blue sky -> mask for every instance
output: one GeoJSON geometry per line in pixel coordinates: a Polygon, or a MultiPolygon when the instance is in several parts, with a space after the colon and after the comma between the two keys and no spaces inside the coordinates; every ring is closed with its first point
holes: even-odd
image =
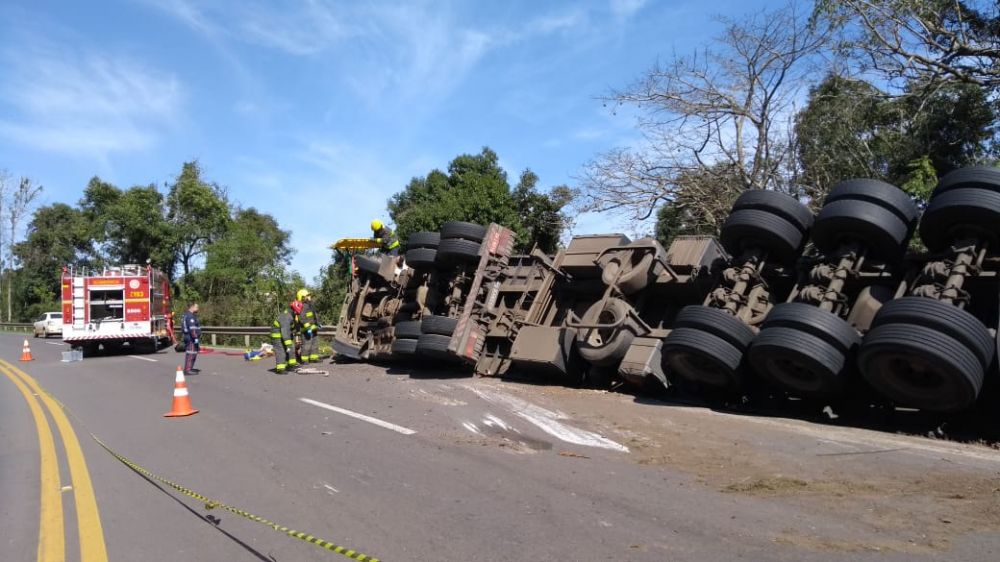
{"type": "MultiPolygon", "coordinates": [[[[108,0],[99,2],[6,0],[0,8],[0,169],[32,178],[46,187],[40,203],[77,202],[88,179],[96,175],[121,187],[170,182],[185,160],[199,159],[207,179],[226,186],[233,200],[269,212],[292,234],[293,268],[311,280],[330,256],[327,246],[340,237],[368,235],[367,224],[374,217],[386,218],[385,201],[414,177],[445,166],[455,155],[494,148],[513,183],[525,167],[538,173],[541,187],[574,183],[584,163],[606,149],[635,142],[637,134],[627,112],[612,113],[597,97],[636,79],[658,58],[690,53],[720,29],[712,15],[736,15],[763,3],[629,0],[526,2],[372,2],[217,0],[108,0]]],[[[577,233],[621,227],[604,216],[578,217],[577,233]]]]}

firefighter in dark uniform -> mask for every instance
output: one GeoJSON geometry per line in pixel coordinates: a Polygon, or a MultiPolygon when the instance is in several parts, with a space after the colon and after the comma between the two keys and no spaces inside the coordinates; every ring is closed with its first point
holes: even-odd
{"type": "Polygon", "coordinates": [[[376,219],[371,222],[371,227],[375,241],[380,244],[380,251],[394,256],[398,255],[398,249],[400,244],[398,238],[394,235],[393,231],[385,226],[380,220],[376,219]]]}
{"type": "Polygon", "coordinates": [[[319,361],[320,357],[318,353],[318,332],[321,325],[312,303],[311,293],[307,289],[303,288],[298,291],[296,295],[296,300],[302,302],[302,311],[300,315],[300,323],[303,342],[302,343],[301,356],[303,363],[315,363],[319,361]]]}
{"type": "Polygon", "coordinates": [[[188,309],[184,314],[182,320],[182,333],[185,352],[184,374],[189,375],[200,372],[200,369],[195,368],[195,362],[200,349],[200,342],[201,328],[197,317],[198,311],[198,303],[190,303],[188,309]]]}
{"type": "Polygon", "coordinates": [[[295,341],[296,321],[295,317],[301,310],[301,302],[293,301],[288,309],[282,311],[274,322],[271,335],[276,359],[276,372],[283,375],[289,367],[295,369],[298,365],[295,354],[295,341]]]}

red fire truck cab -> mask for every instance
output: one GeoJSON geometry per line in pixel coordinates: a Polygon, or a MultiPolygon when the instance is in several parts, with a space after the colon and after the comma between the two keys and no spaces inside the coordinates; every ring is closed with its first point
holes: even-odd
{"type": "Polygon", "coordinates": [[[93,352],[102,344],[106,350],[127,344],[136,350],[155,351],[171,343],[174,339],[171,309],[169,280],[163,272],[149,266],[131,264],[94,270],[83,268],[63,267],[62,279],[63,341],[83,347],[85,352],[93,352]]]}

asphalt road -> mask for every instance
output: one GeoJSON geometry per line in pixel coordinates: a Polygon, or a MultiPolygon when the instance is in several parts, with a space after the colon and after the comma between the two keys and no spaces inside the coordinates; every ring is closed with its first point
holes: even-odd
{"type": "MultiPolygon", "coordinates": [[[[220,509],[214,509],[138,475],[99,446],[91,434],[147,470],[218,501],[383,560],[851,560],[869,556],[879,560],[912,559],[912,551],[873,552],[809,547],[774,540],[790,529],[819,534],[860,533],[853,520],[800,503],[770,501],[705,488],[688,472],[636,461],[626,440],[562,411],[534,403],[530,387],[511,392],[499,381],[460,377],[433,370],[416,375],[369,365],[323,365],[331,375],[271,375],[264,365],[217,353],[199,356],[200,374],[187,378],[192,403],[201,413],[185,418],[164,418],[171,405],[175,369],[182,356],[169,350],[152,355],[95,357],[68,364],[59,360],[67,347],[55,340],[31,340],[35,362],[19,362],[23,337],[4,333],[0,339],[0,415],[0,527],[3,531],[3,561],[44,559],[39,550],[53,548],[53,534],[61,534],[66,560],[341,560],[345,558],[220,509]],[[29,389],[32,379],[63,404],[83,454],[76,455],[57,414],[29,389]],[[56,459],[48,458],[30,402],[34,400],[48,422],[56,459]],[[62,518],[53,517],[53,498],[61,498],[62,518]],[[86,506],[87,487],[92,488],[97,509],[86,506]],[[95,534],[103,534],[104,559],[95,546],[95,534]],[[89,474],[90,487],[79,474],[81,462],[89,474]]],[[[926,557],[942,559],[997,559],[1000,533],[980,532],[926,557]]]]}

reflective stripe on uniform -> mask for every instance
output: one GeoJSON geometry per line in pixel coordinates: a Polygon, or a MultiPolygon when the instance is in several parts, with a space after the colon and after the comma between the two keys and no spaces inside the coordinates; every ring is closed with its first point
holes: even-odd
{"type": "Polygon", "coordinates": [[[284,345],[289,346],[293,345],[294,343],[294,341],[290,339],[286,340],[283,341],[284,345]]]}

